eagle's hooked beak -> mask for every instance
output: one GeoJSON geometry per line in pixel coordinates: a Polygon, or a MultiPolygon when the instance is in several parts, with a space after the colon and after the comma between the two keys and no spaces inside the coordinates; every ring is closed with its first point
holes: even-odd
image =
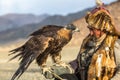
{"type": "Polygon", "coordinates": [[[80,32],[79,28],[77,28],[73,31],[77,32],[80,32]]]}

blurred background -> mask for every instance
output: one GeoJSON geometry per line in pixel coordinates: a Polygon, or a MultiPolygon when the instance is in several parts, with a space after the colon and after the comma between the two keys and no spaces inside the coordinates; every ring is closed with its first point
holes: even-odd
{"type": "MultiPolygon", "coordinates": [[[[29,37],[29,34],[33,32],[41,27],[45,25],[51,24],[58,25],[63,25],[71,23],[73,23],[82,31],[79,33],[75,33],[72,40],[71,41],[67,46],[65,46],[62,52],[63,57],[61,58],[66,62],[68,62],[76,58],[77,55],[79,51],[79,49],[83,39],[88,33],[89,32],[87,28],[86,27],[87,25],[84,19],[84,17],[88,11],[89,11],[95,7],[96,5],[95,0],[50,0],[0,0],[0,80],[9,80],[14,72],[17,68],[18,67],[18,63],[17,59],[10,62],[7,61],[10,59],[10,56],[8,56],[10,50],[11,50],[25,43],[29,37]],[[67,55],[72,55],[70,56],[67,55]],[[67,56],[67,60],[66,58],[67,56]]],[[[120,0],[103,0],[101,1],[105,3],[105,7],[109,10],[115,21],[116,28],[120,29],[120,4],[120,0]]],[[[29,80],[43,80],[39,74],[39,69],[34,62],[27,71],[28,72],[24,73],[20,80],[28,80],[28,76],[29,77],[31,77],[29,80]]],[[[48,61],[49,62],[50,58],[48,61]]]]}

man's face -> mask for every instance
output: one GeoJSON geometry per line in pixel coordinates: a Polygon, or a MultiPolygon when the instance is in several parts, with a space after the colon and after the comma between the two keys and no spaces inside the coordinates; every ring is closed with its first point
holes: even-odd
{"type": "Polygon", "coordinates": [[[97,29],[93,29],[93,35],[97,38],[101,37],[101,30],[97,29]]]}
{"type": "Polygon", "coordinates": [[[90,31],[90,35],[92,35],[96,37],[97,38],[101,37],[101,36],[104,32],[99,29],[92,28],[88,27],[90,31]]]}

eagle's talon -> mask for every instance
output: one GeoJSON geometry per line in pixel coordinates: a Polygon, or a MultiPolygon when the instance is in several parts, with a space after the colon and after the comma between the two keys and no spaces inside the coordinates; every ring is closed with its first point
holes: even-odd
{"type": "Polygon", "coordinates": [[[43,75],[44,74],[47,72],[48,72],[52,73],[50,72],[51,68],[46,66],[44,68],[43,66],[41,70],[43,75]]]}

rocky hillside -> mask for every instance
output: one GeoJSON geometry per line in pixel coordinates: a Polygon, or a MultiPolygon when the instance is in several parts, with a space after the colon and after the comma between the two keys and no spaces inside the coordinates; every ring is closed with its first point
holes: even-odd
{"type": "Polygon", "coordinates": [[[37,23],[41,22],[41,21],[49,16],[49,15],[46,14],[42,15],[38,15],[38,16],[31,14],[5,14],[7,15],[0,16],[0,33],[1,31],[5,31],[5,30],[17,27],[20,27],[24,25],[33,23],[37,23]]]}

